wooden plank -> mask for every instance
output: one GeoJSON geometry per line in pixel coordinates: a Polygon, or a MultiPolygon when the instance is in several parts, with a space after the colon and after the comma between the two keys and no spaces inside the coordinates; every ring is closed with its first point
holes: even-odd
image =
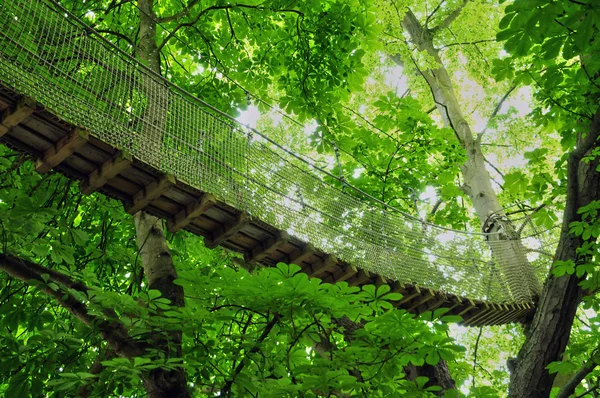
{"type": "Polygon", "coordinates": [[[124,151],[118,151],[115,155],[90,174],[86,180],[82,181],[80,188],[83,194],[88,195],[103,187],[108,182],[114,178],[128,167],[130,166],[133,161],[132,155],[124,151]]]}
{"type": "Polygon", "coordinates": [[[89,131],[78,128],[75,128],[70,134],[64,137],[53,146],[46,151],[41,159],[38,160],[36,164],[36,171],[39,173],[46,173],[61,163],[66,159],[73,154],[73,152],[86,143],[89,139],[89,131]]]}
{"type": "MultiPolygon", "coordinates": [[[[378,288],[383,285],[389,285],[388,281],[383,277],[379,275],[377,275],[375,279],[375,286],[378,288]]],[[[391,291],[391,286],[390,289],[391,291]]]]}
{"type": "Polygon", "coordinates": [[[193,221],[215,205],[217,201],[213,194],[204,193],[200,200],[192,203],[175,215],[167,224],[167,228],[170,232],[174,233],[184,228],[193,221]]]}
{"type": "Polygon", "coordinates": [[[489,325],[491,324],[491,320],[497,317],[498,315],[503,313],[502,308],[492,303],[491,306],[491,310],[486,314],[478,319],[477,320],[477,324],[480,325],[489,325]]]}
{"type": "Polygon", "coordinates": [[[333,275],[333,283],[342,282],[347,280],[354,275],[360,271],[354,266],[347,264],[345,268],[341,273],[333,275]]]}
{"type": "Polygon", "coordinates": [[[421,293],[420,291],[416,291],[411,294],[407,295],[406,295],[399,301],[399,305],[405,304],[406,303],[412,300],[412,299],[421,295],[421,293]]]}
{"type": "Polygon", "coordinates": [[[412,312],[420,306],[424,304],[435,297],[433,293],[430,291],[428,291],[426,295],[423,298],[419,300],[414,304],[410,307],[408,309],[409,312],[412,312]]]}
{"type": "Polygon", "coordinates": [[[21,97],[18,101],[14,109],[7,109],[2,113],[0,123],[0,137],[1,137],[28,117],[35,111],[36,107],[35,101],[30,98],[26,97],[21,97]]]}
{"type": "Polygon", "coordinates": [[[513,309],[512,311],[508,313],[505,317],[500,320],[501,324],[505,324],[515,322],[521,319],[524,314],[526,314],[528,310],[526,309],[513,309]]]}
{"type": "Polygon", "coordinates": [[[473,324],[479,319],[483,316],[487,314],[490,310],[493,310],[493,307],[489,306],[487,303],[483,303],[483,308],[481,308],[475,313],[463,318],[464,319],[463,323],[468,326],[473,324]]]}
{"type": "Polygon", "coordinates": [[[390,281],[389,286],[390,284],[391,290],[391,292],[400,293],[405,291],[405,287],[401,282],[397,281],[390,281]]]}
{"type": "Polygon", "coordinates": [[[253,265],[264,260],[268,256],[269,256],[280,247],[289,242],[290,237],[288,233],[284,231],[278,231],[276,236],[267,240],[266,242],[262,242],[256,247],[252,249],[251,253],[245,256],[245,261],[250,264],[253,265]]]}
{"type": "Polygon", "coordinates": [[[315,277],[320,277],[324,273],[328,271],[334,270],[337,266],[337,258],[332,254],[326,256],[323,260],[311,265],[311,272],[308,274],[310,278],[315,277]]]}
{"type": "MultiPolygon", "coordinates": [[[[470,303],[465,309],[464,309],[459,313],[457,315],[462,317],[464,315],[470,311],[471,309],[476,308],[476,306],[474,302],[470,300],[467,301],[470,303]]],[[[464,320],[464,317],[463,318],[464,320]]]]}
{"type": "Polygon", "coordinates": [[[494,325],[498,322],[497,321],[505,317],[510,310],[508,310],[501,305],[499,310],[493,316],[486,320],[486,325],[494,325]]]}
{"type": "Polygon", "coordinates": [[[359,268],[358,273],[357,273],[348,280],[348,284],[351,286],[355,286],[364,284],[365,283],[370,280],[372,276],[371,276],[370,272],[359,268]]]}
{"type": "Polygon", "coordinates": [[[310,257],[315,254],[316,250],[315,250],[314,246],[309,243],[307,243],[302,250],[300,250],[290,255],[290,259],[289,263],[298,264],[300,267],[302,262],[310,257]]]}
{"type": "Polygon", "coordinates": [[[130,214],[134,214],[144,209],[164,192],[176,184],[176,180],[174,176],[170,175],[162,175],[159,179],[154,181],[135,194],[133,198],[133,204],[127,206],[126,211],[130,214]]]}
{"type": "Polygon", "coordinates": [[[248,224],[251,220],[247,213],[242,212],[232,221],[226,224],[222,229],[220,233],[212,237],[214,238],[205,239],[205,246],[212,249],[220,245],[231,237],[237,233],[248,224]]]}
{"type": "Polygon", "coordinates": [[[439,299],[432,304],[427,306],[426,310],[424,311],[434,311],[443,305],[447,300],[445,297],[443,297],[439,299]]]}

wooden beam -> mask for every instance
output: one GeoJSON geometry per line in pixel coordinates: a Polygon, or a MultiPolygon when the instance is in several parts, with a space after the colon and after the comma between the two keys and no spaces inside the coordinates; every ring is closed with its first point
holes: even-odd
{"type": "Polygon", "coordinates": [[[129,214],[134,214],[142,210],[174,185],[176,184],[176,180],[174,176],[170,175],[162,175],[159,179],[154,181],[135,194],[133,197],[133,203],[125,208],[129,214]]]}
{"type": "Polygon", "coordinates": [[[297,265],[302,266],[301,263],[305,260],[313,255],[316,251],[314,247],[309,243],[307,243],[302,250],[299,250],[291,254],[290,257],[289,263],[292,263],[297,265]]]}
{"type": "Polygon", "coordinates": [[[0,118],[0,137],[1,137],[28,117],[35,111],[36,107],[36,102],[30,98],[26,97],[20,97],[16,105],[13,109],[6,109],[2,114],[0,118]]]}
{"type": "Polygon", "coordinates": [[[371,275],[370,272],[359,268],[358,272],[354,275],[347,281],[350,286],[358,286],[363,284],[371,279],[371,275]]]}
{"type": "Polygon", "coordinates": [[[477,312],[471,314],[465,317],[463,317],[463,324],[468,325],[466,326],[471,326],[475,324],[475,321],[479,320],[482,316],[486,315],[489,311],[493,310],[493,307],[490,306],[486,303],[482,303],[482,307],[479,307],[477,312]]]}
{"type": "Polygon", "coordinates": [[[472,309],[476,307],[475,303],[473,301],[469,300],[468,299],[469,305],[459,313],[457,315],[462,317],[464,315],[470,311],[472,309]]]}
{"type": "Polygon", "coordinates": [[[490,325],[492,319],[497,317],[499,313],[502,313],[502,308],[491,302],[490,307],[491,305],[490,311],[478,318],[476,324],[479,325],[490,325]]]}
{"type": "Polygon", "coordinates": [[[320,277],[324,273],[332,270],[337,267],[337,258],[333,255],[329,254],[322,260],[315,263],[311,265],[311,272],[307,275],[310,277],[320,277]]]}
{"type": "MultiPolygon", "coordinates": [[[[378,274],[375,278],[375,286],[379,288],[379,287],[383,285],[388,285],[389,287],[388,281],[383,277],[379,275],[378,274]]],[[[391,286],[390,289],[391,291],[391,286]]]]}
{"type": "Polygon", "coordinates": [[[505,305],[500,304],[499,303],[497,311],[493,314],[495,315],[486,320],[486,325],[495,325],[498,320],[503,318],[509,310],[505,305]]]}
{"type": "Polygon", "coordinates": [[[410,302],[413,298],[420,296],[421,294],[420,290],[417,290],[411,294],[405,295],[403,297],[399,302],[399,306],[400,305],[410,302]]]}
{"type": "Polygon", "coordinates": [[[428,305],[426,311],[434,311],[443,305],[447,300],[445,297],[443,297],[433,303],[432,305],[428,305]]]}
{"type": "Polygon", "coordinates": [[[46,173],[61,163],[66,159],[73,154],[73,152],[89,141],[89,131],[78,128],[75,128],[70,134],[62,138],[53,146],[46,151],[41,159],[38,160],[36,164],[36,171],[39,173],[46,173]]]}
{"type": "Polygon", "coordinates": [[[347,264],[344,269],[343,269],[339,272],[335,273],[332,278],[333,279],[333,283],[342,282],[347,280],[354,275],[360,271],[354,266],[347,264]]]}
{"type": "Polygon", "coordinates": [[[175,215],[167,224],[167,228],[170,232],[174,233],[184,228],[195,219],[205,213],[217,203],[217,201],[213,194],[204,193],[199,201],[192,203],[175,215]]]}
{"type": "Polygon", "coordinates": [[[430,291],[428,291],[426,295],[415,303],[409,308],[408,309],[409,312],[411,312],[418,308],[420,305],[424,304],[435,297],[433,293],[430,291]]]}
{"type": "Polygon", "coordinates": [[[245,254],[245,261],[248,263],[253,265],[264,260],[268,256],[274,252],[280,247],[288,242],[289,242],[290,237],[288,233],[284,231],[278,231],[275,237],[269,238],[266,242],[262,242],[254,248],[252,249],[251,253],[245,254]]]}
{"type": "Polygon", "coordinates": [[[400,293],[405,292],[405,287],[401,282],[397,281],[391,281],[389,284],[391,288],[391,292],[400,293]]]}
{"type": "Polygon", "coordinates": [[[210,248],[214,248],[218,246],[237,233],[247,225],[251,220],[247,213],[242,212],[232,221],[223,226],[220,233],[212,237],[212,239],[206,238],[204,242],[206,247],[210,248]]]}
{"type": "Polygon", "coordinates": [[[133,161],[132,155],[124,151],[117,151],[114,156],[103,164],[89,175],[86,180],[81,182],[80,189],[84,195],[89,195],[102,187],[109,181],[114,178],[120,173],[130,166],[133,161]]]}

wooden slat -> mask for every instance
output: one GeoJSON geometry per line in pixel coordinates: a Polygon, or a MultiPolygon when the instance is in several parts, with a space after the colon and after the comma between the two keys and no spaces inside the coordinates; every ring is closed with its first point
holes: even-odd
{"type": "Polygon", "coordinates": [[[497,321],[505,316],[506,316],[507,312],[511,312],[504,307],[506,306],[499,305],[500,308],[495,312],[493,316],[486,320],[486,325],[494,325],[497,321]]]}
{"type": "Polygon", "coordinates": [[[416,291],[411,294],[405,295],[404,296],[399,302],[400,305],[404,304],[421,295],[421,293],[420,291],[416,291]]]}
{"type": "Polygon", "coordinates": [[[412,305],[408,310],[410,312],[414,311],[416,309],[420,306],[424,304],[435,297],[433,293],[430,291],[428,291],[425,296],[412,305]]]}
{"type": "Polygon", "coordinates": [[[335,282],[333,283],[346,281],[354,275],[360,271],[354,266],[347,264],[345,268],[341,272],[337,273],[333,276],[334,281],[332,282],[335,282]]]}
{"type": "Polygon", "coordinates": [[[447,302],[447,299],[444,297],[439,299],[432,304],[427,306],[426,312],[427,311],[434,311],[440,307],[445,303],[447,302]]]}
{"type": "Polygon", "coordinates": [[[479,319],[490,311],[493,311],[493,307],[492,307],[486,303],[483,303],[483,308],[478,308],[478,311],[473,314],[468,315],[470,316],[463,317],[464,320],[463,323],[468,326],[473,324],[479,319]]]}
{"type": "Polygon", "coordinates": [[[296,264],[301,266],[301,263],[305,260],[311,256],[315,254],[316,251],[314,247],[309,243],[307,243],[302,250],[297,251],[291,255],[290,254],[290,259],[289,263],[291,263],[296,264]]]}
{"type": "Polygon", "coordinates": [[[133,204],[127,207],[126,210],[129,214],[134,214],[142,210],[156,199],[164,192],[176,184],[176,180],[174,176],[170,175],[162,175],[159,179],[154,181],[135,194],[133,198],[133,204]]]}
{"type": "Polygon", "coordinates": [[[491,308],[490,311],[489,311],[484,315],[480,317],[475,322],[479,325],[486,325],[490,324],[490,320],[493,318],[497,317],[500,312],[501,315],[502,311],[502,308],[497,305],[493,303],[490,304],[491,308]]]}
{"type": "Polygon", "coordinates": [[[258,262],[263,261],[266,257],[270,255],[280,247],[289,242],[290,237],[288,233],[284,231],[279,231],[276,236],[272,238],[265,242],[263,242],[253,249],[251,253],[247,254],[245,257],[245,261],[250,264],[254,265],[258,262]]]}
{"type": "MultiPolygon", "coordinates": [[[[389,282],[383,277],[379,275],[378,274],[375,278],[375,283],[374,281],[375,286],[379,288],[380,286],[385,285],[389,285],[389,282]]],[[[391,286],[390,289],[391,291],[391,286]]]]}
{"type": "Polygon", "coordinates": [[[397,293],[401,293],[405,291],[405,288],[403,284],[398,281],[390,281],[389,284],[391,288],[391,291],[397,293]]]}
{"type": "Polygon", "coordinates": [[[90,174],[86,180],[81,182],[80,189],[84,195],[89,195],[101,188],[107,183],[130,166],[133,161],[132,155],[124,151],[117,151],[113,157],[104,163],[90,174]]]}
{"type": "Polygon", "coordinates": [[[7,109],[2,113],[0,123],[0,137],[1,137],[28,117],[35,111],[36,107],[35,101],[27,97],[21,97],[18,101],[14,109],[7,109]]]}
{"type": "Polygon", "coordinates": [[[170,232],[174,233],[185,227],[208,210],[214,206],[217,202],[216,198],[211,194],[206,193],[202,195],[202,199],[189,205],[174,216],[167,224],[167,228],[170,232]]]}
{"type": "Polygon", "coordinates": [[[323,260],[316,263],[311,266],[311,272],[309,273],[309,277],[320,277],[324,273],[328,271],[334,270],[337,266],[337,258],[332,254],[326,256],[323,260]]]}
{"type": "Polygon", "coordinates": [[[347,281],[350,286],[355,286],[364,284],[372,278],[371,274],[367,271],[359,268],[358,272],[347,281]]]}
{"type": "Polygon", "coordinates": [[[70,156],[74,153],[73,152],[86,143],[89,139],[89,131],[78,128],[75,128],[70,134],[64,137],[44,153],[43,157],[36,162],[36,171],[39,173],[45,173],[57,166],[70,156]]]}
{"type": "Polygon", "coordinates": [[[501,320],[503,324],[507,323],[511,323],[520,320],[529,310],[527,309],[515,309],[515,310],[511,312],[505,317],[501,320]]]}
{"type": "Polygon", "coordinates": [[[211,238],[205,239],[205,246],[212,249],[220,245],[231,237],[236,234],[250,222],[250,217],[245,213],[239,213],[237,217],[232,221],[228,223],[222,228],[221,232],[211,238]]]}
{"type": "Polygon", "coordinates": [[[462,316],[464,315],[474,308],[476,308],[476,306],[474,302],[468,299],[469,305],[456,315],[463,317],[462,316]]]}

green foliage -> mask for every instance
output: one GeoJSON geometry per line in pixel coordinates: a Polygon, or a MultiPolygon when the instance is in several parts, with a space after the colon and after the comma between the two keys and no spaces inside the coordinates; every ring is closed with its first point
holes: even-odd
{"type": "Polygon", "coordinates": [[[70,290],[86,303],[90,314],[101,315],[108,309],[114,312],[134,340],[140,342],[176,331],[183,331],[183,357],[166,359],[151,351],[132,360],[108,356],[106,343],[93,327],[88,328],[38,289],[46,285],[60,291],[47,274],[42,276],[43,283],[28,285],[2,275],[0,306],[3,321],[0,342],[4,348],[0,364],[0,389],[6,396],[71,396],[78,388],[88,385],[94,395],[144,396],[140,376],[158,368],[169,369],[184,367],[196,394],[201,396],[213,388],[217,390],[232,380],[232,392],[237,395],[256,394],[260,396],[315,396],[337,391],[381,397],[408,394],[432,395],[437,388],[425,385],[426,379],[409,382],[402,373],[406,365],[436,364],[439,360],[454,361],[464,349],[443,334],[447,326],[436,319],[454,321],[443,316],[444,310],[427,316],[428,324],[391,305],[402,297],[387,287],[365,286],[362,290],[343,283],[331,285],[307,277],[296,265],[279,264],[276,268],[259,269],[253,273],[231,267],[230,255],[221,250],[208,251],[196,237],[180,233],[170,239],[179,274],[176,283],[184,287],[186,307],[174,307],[155,290],[148,290],[138,277],[140,271],[129,216],[114,202],[98,195],[83,197],[72,184],[58,175],[38,176],[29,161],[1,171],[7,184],[0,190],[1,220],[6,232],[3,239],[5,252],[27,258],[68,275],[89,287],[88,295],[70,290]],[[93,361],[101,361],[104,369],[100,374],[89,373],[93,361]],[[360,327],[351,333],[341,325],[344,319],[360,327]],[[51,196],[48,190],[62,195],[51,196]]]}

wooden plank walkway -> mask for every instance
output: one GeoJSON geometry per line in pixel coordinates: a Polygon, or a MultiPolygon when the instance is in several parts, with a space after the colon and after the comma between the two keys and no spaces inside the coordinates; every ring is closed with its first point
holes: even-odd
{"type": "Polygon", "coordinates": [[[142,210],[167,220],[168,229],[173,232],[183,229],[204,237],[207,247],[221,246],[243,254],[248,263],[272,266],[280,262],[298,264],[309,277],[318,277],[328,283],[344,281],[353,286],[389,284],[392,290],[403,295],[397,306],[417,314],[441,308],[450,308],[448,315],[461,315],[465,326],[495,325],[524,321],[534,310],[533,304],[504,304],[475,301],[444,293],[384,279],[339,260],[335,256],[315,250],[313,246],[292,237],[217,200],[210,194],[199,191],[175,179],[90,136],[87,132],[63,122],[29,99],[21,97],[0,83],[0,142],[37,158],[36,170],[42,174],[53,169],[68,177],[81,181],[81,189],[86,195],[97,191],[123,202],[130,215],[142,210]]]}

